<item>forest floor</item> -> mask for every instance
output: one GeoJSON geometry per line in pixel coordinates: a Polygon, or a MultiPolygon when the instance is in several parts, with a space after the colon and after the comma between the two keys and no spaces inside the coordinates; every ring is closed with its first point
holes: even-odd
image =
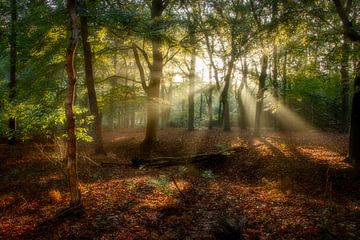
{"type": "Polygon", "coordinates": [[[150,151],[144,152],[140,145],[145,134],[140,130],[128,130],[103,133],[107,156],[93,156],[89,144],[80,144],[78,169],[84,210],[83,215],[70,217],[56,217],[58,212],[69,204],[68,190],[60,167],[60,158],[64,151],[62,144],[47,144],[23,143],[16,146],[0,145],[0,239],[213,239],[222,219],[247,219],[244,229],[245,239],[360,239],[360,174],[355,172],[350,165],[344,162],[346,154],[348,136],[329,132],[283,133],[264,130],[262,138],[253,138],[249,131],[234,130],[227,133],[217,129],[188,132],[183,129],[159,130],[159,143],[150,151]],[[187,156],[191,154],[210,153],[232,147],[241,147],[240,151],[233,153],[227,160],[199,165],[184,165],[162,168],[134,167],[130,164],[133,157],[187,156]]]}

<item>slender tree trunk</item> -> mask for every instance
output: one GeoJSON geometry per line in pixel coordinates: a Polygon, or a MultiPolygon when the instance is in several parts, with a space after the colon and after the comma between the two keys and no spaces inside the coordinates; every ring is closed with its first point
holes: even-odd
{"type": "Polygon", "coordinates": [[[284,53],[283,63],[282,70],[282,78],[283,84],[282,91],[283,101],[285,105],[287,102],[287,93],[288,89],[287,82],[287,51],[285,48],[284,53]]]}
{"type": "Polygon", "coordinates": [[[210,85],[209,92],[208,107],[208,111],[209,123],[208,128],[210,131],[213,127],[213,108],[212,104],[213,100],[213,91],[212,80],[212,76],[211,65],[209,68],[209,75],[210,85]]]}
{"type": "MultiPolygon", "coordinates": [[[[273,96],[275,101],[274,105],[276,109],[273,116],[274,122],[274,128],[278,130],[278,125],[277,112],[279,97],[279,92],[278,73],[278,47],[276,42],[276,38],[274,35],[273,44],[273,55],[272,74],[273,96]]],[[[275,21],[277,17],[278,13],[278,2],[274,0],[272,8],[272,21],[275,21]]]]}
{"type": "Polygon", "coordinates": [[[238,94],[237,98],[238,104],[239,123],[239,127],[244,130],[247,126],[246,114],[245,107],[243,99],[243,91],[245,86],[246,88],[247,84],[248,66],[245,58],[243,65],[244,63],[242,74],[242,79],[241,83],[237,92],[238,94]]]}
{"type": "MultiPolygon", "coordinates": [[[[196,58],[196,54],[195,47],[193,46],[191,54],[190,70],[189,79],[189,90],[188,101],[189,105],[188,122],[188,130],[190,131],[194,130],[195,116],[194,92],[195,88],[195,70],[196,58]]],[[[192,40],[192,41],[194,45],[195,39],[192,40]]],[[[194,38],[196,36],[193,36],[190,38],[194,38]]]]}
{"type": "Polygon", "coordinates": [[[221,95],[221,99],[223,107],[223,127],[224,131],[229,131],[231,130],[230,113],[230,109],[229,102],[228,98],[230,85],[232,72],[233,71],[234,63],[234,58],[231,58],[231,59],[229,63],[228,70],[225,76],[224,81],[225,84],[221,95]]]}
{"type": "Polygon", "coordinates": [[[166,98],[166,90],[164,84],[166,84],[162,81],[160,88],[160,95],[162,100],[161,101],[161,124],[160,124],[162,129],[166,128],[166,112],[167,104],[165,104],[166,98]]]}
{"type": "MultiPolygon", "coordinates": [[[[110,111],[109,115],[110,123],[110,129],[113,130],[115,129],[115,125],[116,109],[115,104],[114,106],[114,101],[110,101],[109,107],[110,111]]],[[[117,56],[116,52],[113,59],[114,75],[117,75],[117,56]]],[[[116,80],[114,79],[110,79],[111,90],[111,94],[114,94],[114,92],[116,85],[116,80]]]]}
{"type": "MultiPolygon", "coordinates": [[[[135,128],[136,117],[135,106],[134,101],[132,101],[131,108],[132,110],[130,116],[130,126],[131,128],[135,128]]],[[[135,82],[133,80],[132,84],[133,90],[135,86],[135,82]]]]}
{"type": "Polygon", "coordinates": [[[256,106],[255,119],[254,131],[253,135],[257,137],[260,136],[261,120],[261,116],[263,109],[263,100],[265,89],[265,82],[267,75],[266,71],[268,66],[268,57],[264,52],[262,59],[261,69],[261,73],[259,79],[259,84],[258,89],[256,106]]]}
{"type": "MultiPolygon", "coordinates": [[[[16,74],[17,68],[16,70],[17,64],[17,34],[16,30],[17,12],[17,4],[16,0],[11,0],[11,31],[9,40],[10,46],[10,80],[9,84],[10,92],[9,98],[11,103],[14,104],[15,99],[16,95],[16,74]]],[[[10,117],[9,122],[10,134],[8,143],[12,145],[17,143],[16,142],[16,120],[14,116],[10,117]]]]}
{"type": "Polygon", "coordinates": [[[278,129],[278,117],[277,112],[279,97],[279,92],[278,73],[278,55],[277,46],[274,40],[273,53],[273,57],[272,76],[273,94],[274,99],[275,103],[274,104],[275,110],[273,116],[274,122],[274,128],[277,129],[278,129]]]}
{"type": "Polygon", "coordinates": [[[341,125],[342,123],[341,129],[344,133],[348,132],[349,128],[348,124],[349,120],[349,80],[349,54],[350,48],[346,38],[344,41],[342,48],[341,65],[340,73],[341,71],[341,98],[342,96],[341,103],[341,125]]]}
{"type": "Polygon", "coordinates": [[[352,163],[357,166],[360,166],[360,63],[358,63],[356,68],[355,71],[354,88],[354,92],[352,101],[351,122],[350,132],[349,151],[349,158],[352,163]]]}
{"type": "Polygon", "coordinates": [[[219,127],[223,126],[223,104],[221,94],[222,96],[222,92],[220,92],[219,102],[218,113],[217,111],[218,119],[218,125],[219,127]]]}
{"type": "MultiPolygon", "coordinates": [[[[148,96],[147,117],[146,134],[145,138],[143,142],[146,145],[150,145],[154,144],[157,140],[157,131],[159,119],[159,104],[160,84],[162,76],[163,66],[163,55],[161,51],[162,44],[161,42],[161,38],[158,34],[152,37],[153,63],[150,69],[150,82],[147,90],[148,96]]],[[[151,17],[155,25],[161,24],[160,19],[165,6],[162,0],[152,0],[151,17]]]]}
{"type": "Polygon", "coordinates": [[[203,110],[203,95],[204,94],[200,93],[200,99],[199,112],[199,116],[200,122],[202,120],[203,110]]]}
{"type": "Polygon", "coordinates": [[[67,94],[66,98],[65,105],[67,124],[67,148],[66,154],[67,160],[68,180],[70,192],[70,207],[73,207],[81,205],[81,197],[79,187],[77,171],[77,147],[75,131],[75,118],[73,110],[75,93],[75,88],[76,82],[74,64],[74,57],[76,48],[78,41],[78,37],[79,33],[77,23],[76,4],[76,0],[67,0],[67,8],[69,13],[71,34],[68,44],[66,58],[66,70],[68,78],[67,90],[67,94]]]}
{"type": "MultiPolygon", "coordinates": [[[[94,126],[93,124],[92,134],[94,142],[94,146],[95,154],[106,154],[103,146],[102,135],[101,116],[99,112],[95,87],[93,68],[92,61],[92,55],[91,46],[88,40],[88,19],[86,15],[82,15],[80,18],[81,34],[84,56],[85,74],[86,84],[88,95],[89,106],[91,114],[94,116],[94,126]]],[[[86,1],[82,0],[82,5],[83,9],[86,9],[86,1]]]]}

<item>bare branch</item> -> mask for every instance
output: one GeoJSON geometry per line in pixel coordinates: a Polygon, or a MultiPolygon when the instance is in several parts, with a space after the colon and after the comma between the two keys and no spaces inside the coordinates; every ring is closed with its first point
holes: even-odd
{"type": "Polygon", "coordinates": [[[168,58],[165,60],[164,65],[164,66],[176,56],[180,51],[180,49],[178,50],[168,58]]]}
{"type": "Polygon", "coordinates": [[[145,60],[148,65],[149,69],[152,69],[152,64],[150,62],[148,55],[143,48],[139,47],[137,44],[133,43],[133,49],[134,47],[137,48],[141,52],[145,60]]]}

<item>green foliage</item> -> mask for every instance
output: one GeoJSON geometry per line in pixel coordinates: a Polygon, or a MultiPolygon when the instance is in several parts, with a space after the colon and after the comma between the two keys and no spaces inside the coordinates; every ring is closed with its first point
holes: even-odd
{"type": "Polygon", "coordinates": [[[171,180],[168,176],[164,175],[161,175],[157,178],[151,178],[149,181],[149,185],[160,190],[162,192],[168,195],[173,195],[174,193],[173,189],[171,189],[171,180]]]}
{"type": "Polygon", "coordinates": [[[215,179],[216,177],[214,173],[213,174],[212,170],[203,170],[202,172],[201,170],[200,176],[206,179],[215,179]]]}

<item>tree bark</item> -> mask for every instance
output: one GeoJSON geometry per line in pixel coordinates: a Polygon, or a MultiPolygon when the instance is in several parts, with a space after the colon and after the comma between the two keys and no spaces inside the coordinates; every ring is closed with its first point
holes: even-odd
{"type": "Polygon", "coordinates": [[[195,109],[194,104],[194,99],[195,73],[196,57],[195,40],[195,34],[194,30],[190,29],[190,36],[191,40],[190,40],[192,47],[191,57],[190,68],[189,78],[188,107],[188,130],[190,131],[194,130],[194,119],[195,115],[194,113],[195,109]]]}
{"type": "Polygon", "coordinates": [[[344,38],[344,42],[342,46],[341,65],[340,74],[341,72],[341,124],[341,128],[342,132],[347,133],[349,129],[348,123],[349,121],[349,86],[350,82],[349,77],[349,54],[350,48],[346,38],[345,40],[344,38]]]}
{"type": "MultiPolygon", "coordinates": [[[[94,142],[94,146],[95,154],[106,154],[103,146],[102,135],[101,116],[99,112],[95,87],[93,68],[92,61],[92,55],[91,46],[88,39],[88,18],[85,14],[80,17],[81,32],[81,36],[83,45],[84,58],[85,72],[85,79],[88,95],[89,106],[91,114],[94,116],[94,123],[92,131],[92,135],[94,142]]],[[[86,11],[86,1],[82,0],[82,6],[86,11]]]]}
{"type": "Polygon", "coordinates": [[[209,121],[208,128],[210,131],[213,127],[213,109],[212,105],[213,99],[212,99],[213,94],[212,77],[212,69],[210,65],[209,67],[209,78],[210,86],[209,91],[208,108],[208,113],[209,121]]]}
{"type": "Polygon", "coordinates": [[[67,142],[66,155],[67,161],[68,181],[70,192],[70,207],[75,207],[81,205],[81,197],[79,187],[77,171],[77,147],[75,129],[75,118],[73,108],[74,105],[75,89],[76,82],[74,64],[74,57],[76,48],[78,41],[79,33],[77,23],[76,4],[76,0],[67,0],[67,9],[69,14],[70,20],[70,26],[71,32],[68,44],[66,55],[66,70],[68,78],[67,90],[67,94],[66,98],[65,105],[67,124],[67,142]]]}
{"type": "Polygon", "coordinates": [[[231,130],[230,113],[230,108],[228,98],[230,85],[231,81],[231,77],[234,65],[234,59],[233,56],[229,62],[229,65],[224,80],[224,86],[223,90],[221,94],[221,100],[223,107],[223,127],[224,131],[229,131],[231,130]]]}
{"type": "Polygon", "coordinates": [[[360,111],[360,63],[358,63],[355,72],[354,87],[354,91],[352,103],[351,120],[350,134],[349,149],[349,158],[351,163],[357,166],[360,166],[360,111]]]}
{"type": "Polygon", "coordinates": [[[267,72],[268,62],[268,56],[264,53],[263,52],[261,68],[261,73],[259,79],[259,83],[257,96],[256,101],[257,99],[256,105],[255,120],[254,131],[253,135],[256,137],[260,136],[261,122],[261,116],[263,109],[263,101],[265,89],[265,82],[267,75],[266,70],[267,72]]]}
{"type": "Polygon", "coordinates": [[[284,104],[287,104],[287,93],[288,89],[287,76],[287,51],[285,48],[284,53],[283,59],[282,74],[282,80],[283,84],[282,91],[282,95],[284,104]]]}
{"type": "Polygon", "coordinates": [[[248,66],[245,58],[243,65],[242,78],[242,80],[237,92],[238,113],[238,120],[240,129],[245,129],[247,126],[246,114],[245,107],[243,99],[243,94],[242,94],[244,89],[247,85],[248,66]]]}
{"type": "MultiPolygon", "coordinates": [[[[273,42],[273,55],[272,74],[273,96],[275,101],[274,105],[275,109],[273,118],[274,120],[274,127],[276,130],[279,126],[278,125],[277,112],[279,97],[279,92],[278,73],[278,47],[276,42],[276,38],[274,35],[273,42]]],[[[273,23],[276,19],[278,14],[278,2],[274,0],[272,8],[272,19],[273,23]]]]}
{"type": "MultiPolygon", "coordinates": [[[[10,92],[9,99],[12,104],[14,103],[16,95],[16,89],[17,81],[16,77],[17,65],[17,34],[16,30],[17,12],[17,4],[16,0],[12,0],[11,3],[11,31],[9,40],[10,48],[10,80],[9,84],[10,92]]],[[[10,134],[9,138],[8,143],[12,145],[16,144],[16,118],[13,116],[9,118],[9,123],[10,134]]]]}
{"type": "MultiPolygon", "coordinates": [[[[360,110],[360,63],[358,63],[355,69],[354,92],[352,101],[351,118],[350,132],[349,145],[349,158],[350,162],[356,166],[360,165],[360,110]]],[[[346,6],[344,6],[340,0],[333,0],[334,5],[337,12],[342,22],[344,38],[350,39],[353,43],[360,43],[360,32],[355,28],[354,24],[350,21],[349,16],[349,12],[352,8],[352,0],[346,1],[346,6]]]]}
{"type": "MultiPolygon", "coordinates": [[[[152,51],[152,65],[150,62],[148,56],[144,50],[133,44],[133,51],[135,59],[140,75],[141,83],[144,90],[147,95],[147,111],[146,132],[145,137],[143,143],[145,145],[150,146],[157,142],[157,132],[159,120],[159,108],[160,86],[162,76],[163,66],[163,55],[161,51],[162,45],[161,36],[158,34],[153,34],[151,39],[152,51]],[[150,72],[150,80],[148,86],[146,82],[145,72],[141,63],[138,52],[138,48],[141,51],[148,65],[150,72]]],[[[153,29],[159,29],[161,24],[161,16],[169,1],[157,0],[152,0],[151,11],[151,17],[153,24],[153,29]]]]}

